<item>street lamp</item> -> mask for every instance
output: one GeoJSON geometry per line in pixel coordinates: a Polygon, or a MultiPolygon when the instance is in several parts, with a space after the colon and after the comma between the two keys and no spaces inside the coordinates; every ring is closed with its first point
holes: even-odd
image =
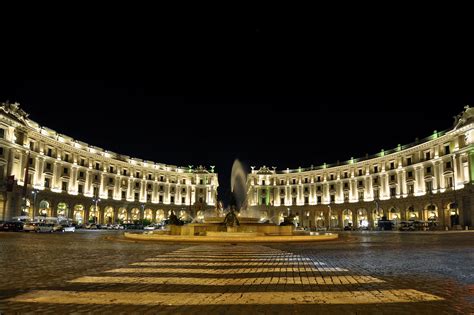
{"type": "Polygon", "coordinates": [[[32,221],[34,221],[35,211],[36,199],[37,195],[39,192],[39,190],[37,189],[33,189],[32,192],[33,198],[32,215],[32,221]]]}
{"type": "Polygon", "coordinates": [[[332,210],[330,205],[328,205],[329,212],[328,210],[328,212],[329,216],[328,214],[329,219],[328,226],[328,230],[332,229],[331,228],[331,212],[332,210]]]}
{"type": "MultiPolygon", "coordinates": [[[[94,212],[95,215],[97,212],[97,205],[100,200],[101,202],[101,199],[97,197],[95,197],[91,200],[95,203],[94,212]]],[[[97,220],[98,222],[98,219],[94,214],[94,223],[99,223],[95,221],[97,220]]]]}

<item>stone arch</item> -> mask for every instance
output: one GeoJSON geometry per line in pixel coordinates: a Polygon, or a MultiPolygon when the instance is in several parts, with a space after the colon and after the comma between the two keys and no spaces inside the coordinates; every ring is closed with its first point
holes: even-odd
{"type": "Polygon", "coordinates": [[[39,204],[38,211],[38,215],[43,216],[51,216],[51,204],[49,201],[45,200],[41,200],[39,204]]]}
{"type": "Polygon", "coordinates": [[[24,201],[24,204],[22,204],[21,211],[21,216],[25,216],[32,217],[33,213],[33,208],[32,208],[30,200],[27,197],[24,201]]]}
{"type": "Polygon", "coordinates": [[[82,224],[84,223],[85,213],[85,209],[83,205],[81,204],[76,204],[73,209],[73,220],[78,224],[82,224]]]}
{"type": "Polygon", "coordinates": [[[406,210],[406,216],[407,220],[415,221],[420,219],[420,216],[414,205],[410,205],[406,210]]]}
{"type": "Polygon", "coordinates": [[[96,224],[100,223],[100,207],[95,205],[91,205],[89,209],[89,217],[88,219],[89,223],[96,223],[96,224]]]}
{"type": "Polygon", "coordinates": [[[357,227],[362,228],[368,228],[369,226],[369,218],[367,210],[365,208],[361,208],[357,210],[357,227]]]}
{"type": "Polygon", "coordinates": [[[344,209],[342,213],[343,226],[346,227],[346,226],[351,227],[353,226],[353,220],[352,211],[349,209],[344,209]]]}
{"type": "Polygon", "coordinates": [[[378,221],[381,220],[384,215],[384,211],[383,209],[379,207],[378,209],[376,208],[371,211],[372,215],[372,218],[374,223],[374,227],[377,227],[378,225],[378,221]]]}
{"type": "Polygon", "coordinates": [[[67,203],[65,202],[59,202],[56,207],[56,213],[58,217],[69,217],[69,207],[67,203]]]}
{"type": "Polygon", "coordinates": [[[107,224],[113,224],[114,220],[114,209],[112,206],[108,206],[104,208],[104,223],[107,224]]]}
{"type": "Polygon", "coordinates": [[[118,220],[124,223],[128,221],[128,213],[126,208],[122,207],[118,209],[118,220]]]}
{"type": "Polygon", "coordinates": [[[323,211],[320,211],[316,213],[315,221],[315,225],[317,229],[325,227],[325,220],[323,211]]]}
{"type": "Polygon", "coordinates": [[[438,222],[439,218],[439,214],[438,207],[436,204],[432,203],[425,205],[423,212],[424,212],[424,218],[426,218],[426,220],[434,222],[438,222]]]}
{"type": "Polygon", "coordinates": [[[144,219],[151,221],[153,221],[153,210],[148,208],[144,210],[144,219]]]}
{"type": "Polygon", "coordinates": [[[131,211],[131,218],[130,216],[131,221],[135,221],[140,220],[140,212],[139,208],[132,208],[131,211]]]}

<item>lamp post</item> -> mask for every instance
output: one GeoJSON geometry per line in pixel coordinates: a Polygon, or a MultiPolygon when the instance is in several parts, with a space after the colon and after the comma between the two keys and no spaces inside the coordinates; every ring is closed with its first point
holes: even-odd
{"type": "MultiPolygon", "coordinates": [[[[94,211],[95,213],[94,214],[98,213],[97,212],[97,205],[100,200],[100,198],[96,197],[95,196],[92,200],[95,204],[94,211]]],[[[97,220],[98,222],[98,218],[95,216],[93,217],[97,219],[94,219],[94,223],[98,224],[96,223],[99,223],[95,221],[97,220]]]]}
{"type": "Polygon", "coordinates": [[[328,205],[328,210],[329,208],[328,215],[328,220],[329,218],[328,223],[328,232],[331,228],[331,212],[332,210],[330,205],[328,205]]]}
{"type": "Polygon", "coordinates": [[[32,192],[33,198],[32,215],[32,221],[34,221],[35,212],[36,200],[37,195],[39,192],[39,190],[37,189],[33,189],[32,192]]]}

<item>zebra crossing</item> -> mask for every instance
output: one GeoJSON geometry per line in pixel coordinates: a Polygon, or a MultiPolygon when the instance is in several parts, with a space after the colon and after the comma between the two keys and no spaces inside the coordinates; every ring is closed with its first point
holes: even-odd
{"type": "Polygon", "coordinates": [[[315,261],[307,257],[263,246],[247,245],[230,246],[220,245],[201,245],[182,249],[133,263],[125,267],[108,270],[99,275],[84,276],[68,281],[72,287],[61,290],[35,290],[7,299],[11,302],[60,304],[139,305],[230,305],[257,304],[261,305],[328,304],[369,304],[392,303],[411,303],[444,300],[441,297],[409,288],[395,288],[384,280],[368,275],[362,275],[325,261],[315,261]],[[96,290],[99,283],[101,290],[96,290]]]}

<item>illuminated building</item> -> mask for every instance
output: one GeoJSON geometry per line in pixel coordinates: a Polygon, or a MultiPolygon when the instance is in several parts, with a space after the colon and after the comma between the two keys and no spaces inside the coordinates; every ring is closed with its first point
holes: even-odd
{"type": "Polygon", "coordinates": [[[172,209],[181,219],[187,219],[197,216],[198,212],[215,206],[218,183],[218,178],[212,166],[209,171],[202,167],[180,167],[141,160],[118,154],[99,148],[61,134],[42,126],[28,118],[28,114],[21,110],[18,104],[0,103],[0,220],[7,220],[20,215],[30,215],[56,216],[61,215],[79,222],[92,222],[103,223],[130,222],[142,219],[160,221],[167,218],[172,209]],[[27,181],[27,189],[24,188],[25,177],[27,181]]]}
{"type": "Polygon", "coordinates": [[[464,111],[455,117],[456,121],[452,129],[441,132],[436,131],[429,137],[408,145],[402,146],[373,155],[334,164],[280,171],[263,166],[258,169],[254,167],[248,177],[247,203],[249,208],[260,212],[263,219],[268,219],[277,223],[282,221],[284,216],[292,213],[298,226],[316,228],[342,228],[349,226],[356,228],[375,228],[379,219],[385,217],[398,225],[401,221],[416,220],[437,223],[438,228],[466,226],[474,227],[474,109],[466,106],[464,111]]]}

